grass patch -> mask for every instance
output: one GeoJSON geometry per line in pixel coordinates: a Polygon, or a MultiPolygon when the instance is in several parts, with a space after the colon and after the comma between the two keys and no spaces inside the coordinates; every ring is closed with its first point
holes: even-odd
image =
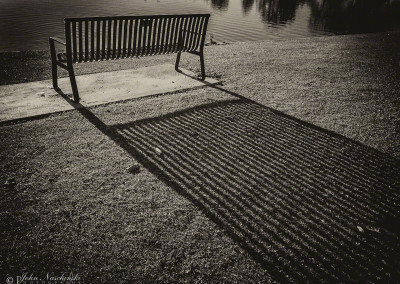
{"type": "MultiPolygon", "coordinates": [[[[393,281],[399,277],[399,209],[399,141],[398,67],[399,51],[395,48],[399,35],[395,33],[364,36],[331,37],[280,42],[243,43],[206,48],[206,73],[223,80],[222,88],[208,88],[125,102],[54,115],[44,119],[1,126],[0,200],[2,231],[0,275],[15,277],[25,272],[41,276],[47,273],[74,272],[87,282],[242,282],[350,280],[355,281],[393,281]],[[137,162],[142,166],[140,172],[133,174],[126,169],[137,162]]],[[[132,68],[131,64],[148,65],[173,60],[173,55],[152,58],[78,66],[78,74],[103,71],[109,68],[132,68]]],[[[15,78],[29,80],[49,78],[38,68],[39,72],[9,75],[2,83],[12,83],[15,78]]],[[[183,56],[182,64],[197,73],[199,68],[196,57],[183,56]]],[[[43,56],[38,64],[47,64],[43,56]]],[[[2,60],[11,65],[12,59],[2,60]]]]}

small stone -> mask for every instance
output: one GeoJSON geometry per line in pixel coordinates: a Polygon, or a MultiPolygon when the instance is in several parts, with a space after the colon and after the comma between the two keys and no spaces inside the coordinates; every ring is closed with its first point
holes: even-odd
{"type": "Polygon", "coordinates": [[[374,227],[366,227],[367,230],[372,231],[378,233],[380,233],[380,228],[374,227]]]}
{"type": "Polygon", "coordinates": [[[38,96],[44,97],[45,95],[45,93],[44,92],[41,92],[36,94],[38,96]]]}
{"type": "Polygon", "coordinates": [[[15,178],[9,178],[9,179],[5,181],[4,185],[8,188],[13,188],[16,184],[15,178]]]}
{"type": "Polygon", "coordinates": [[[155,147],[155,151],[158,156],[161,156],[163,154],[162,150],[157,147],[155,147]]]}
{"type": "Polygon", "coordinates": [[[361,226],[357,226],[357,228],[359,231],[359,232],[363,233],[364,231],[364,230],[361,226]]]}
{"type": "Polygon", "coordinates": [[[127,171],[130,173],[136,173],[140,171],[140,165],[137,163],[134,164],[127,168],[127,171]]]}

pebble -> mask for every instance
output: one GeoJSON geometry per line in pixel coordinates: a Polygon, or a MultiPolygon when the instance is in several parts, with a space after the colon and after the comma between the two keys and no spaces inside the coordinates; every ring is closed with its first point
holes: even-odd
{"type": "Polygon", "coordinates": [[[8,188],[13,188],[16,184],[15,178],[9,178],[9,179],[5,181],[4,185],[8,188]]]}
{"type": "Polygon", "coordinates": [[[162,150],[157,147],[155,147],[155,151],[158,156],[161,156],[163,154],[162,150]]]}
{"type": "Polygon", "coordinates": [[[134,164],[127,168],[127,171],[130,173],[136,173],[140,171],[140,165],[137,163],[134,164]]]}

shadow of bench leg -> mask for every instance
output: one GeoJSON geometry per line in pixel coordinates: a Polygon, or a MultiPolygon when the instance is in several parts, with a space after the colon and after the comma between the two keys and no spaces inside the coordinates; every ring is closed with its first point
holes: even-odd
{"type": "Polygon", "coordinates": [[[74,73],[73,67],[71,65],[68,70],[70,79],[70,81],[72,89],[74,101],[75,103],[79,103],[79,99],[80,101],[78,90],[74,73]]]}

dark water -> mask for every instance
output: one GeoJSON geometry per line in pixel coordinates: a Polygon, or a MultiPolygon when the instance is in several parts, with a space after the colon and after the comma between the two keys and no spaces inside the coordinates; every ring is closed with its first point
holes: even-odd
{"type": "Polygon", "coordinates": [[[106,16],[123,15],[200,13],[207,12],[212,14],[208,34],[213,36],[216,41],[247,41],[271,39],[280,39],[335,34],[362,33],[399,29],[400,23],[400,0],[102,0],[0,0],[0,51],[47,49],[47,40],[49,36],[63,37],[63,18],[78,16],[106,16]]]}

